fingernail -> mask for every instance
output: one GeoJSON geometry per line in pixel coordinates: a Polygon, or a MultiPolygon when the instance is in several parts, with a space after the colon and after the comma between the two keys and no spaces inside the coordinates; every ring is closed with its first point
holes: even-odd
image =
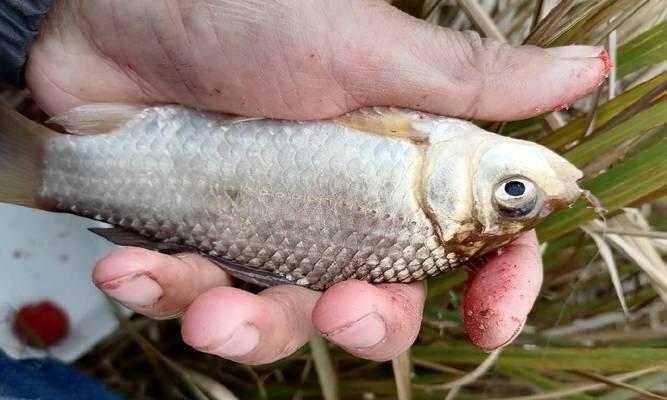
{"type": "Polygon", "coordinates": [[[385,338],[386,332],[386,323],[376,312],[372,312],[348,325],[336,330],[329,334],[325,335],[330,340],[344,347],[361,348],[367,348],[378,344],[385,338]]]}
{"type": "Polygon", "coordinates": [[[156,281],[145,274],[136,274],[115,279],[98,285],[106,294],[120,302],[130,307],[145,307],[154,305],[163,296],[163,289],[156,281]]]}
{"type": "Polygon", "coordinates": [[[486,341],[480,341],[479,343],[475,343],[480,349],[486,352],[491,352],[506,346],[514,341],[520,334],[526,321],[525,319],[522,320],[513,316],[508,324],[498,324],[496,335],[490,333],[486,341]]]}
{"type": "Polygon", "coordinates": [[[204,352],[211,353],[224,357],[237,357],[247,355],[256,348],[259,342],[260,335],[258,329],[254,326],[250,324],[243,324],[235,329],[230,337],[222,342],[215,342],[209,345],[195,347],[199,350],[204,352]]]}
{"type": "Polygon", "coordinates": [[[520,320],[516,318],[512,318],[514,324],[513,329],[511,336],[504,341],[499,344],[483,350],[487,352],[491,352],[504,347],[513,342],[519,335],[522,331],[523,327],[525,323],[525,318],[524,320],[520,320]]]}
{"type": "Polygon", "coordinates": [[[564,46],[545,49],[554,56],[560,58],[595,58],[599,57],[604,48],[597,46],[574,45],[570,46],[564,46]]]}

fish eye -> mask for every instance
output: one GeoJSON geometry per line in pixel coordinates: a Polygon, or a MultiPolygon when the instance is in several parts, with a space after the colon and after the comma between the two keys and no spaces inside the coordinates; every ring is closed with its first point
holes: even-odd
{"type": "Polygon", "coordinates": [[[504,189],[505,193],[511,196],[517,197],[518,196],[522,196],[525,192],[525,185],[523,182],[516,180],[511,180],[513,181],[506,182],[504,185],[504,189]]]}
{"type": "Polygon", "coordinates": [[[519,218],[527,216],[534,210],[537,203],[537,190],[535,184],[530,180],[523,178],[514,177],[506,180],[500,183],[497,188],[494,195],[494,203],[499,213],[504,216],[510,218],[519,218]]]}

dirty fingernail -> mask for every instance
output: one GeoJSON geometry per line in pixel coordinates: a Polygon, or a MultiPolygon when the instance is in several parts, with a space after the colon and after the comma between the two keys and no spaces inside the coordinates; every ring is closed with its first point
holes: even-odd
{"type": "Polygon", "coordinates": [[[163,289],[155,280],[144,274],[140,274],[127,277],[118,278],[98,285],[106,294],[120,302],[130,307],[145,307],[154,305],[163,295],[163,289]]]}
{"type": "Polygon", "coordinates": [[[386,332],[386,323],[375,311],[352,323],[325,335],[330,340],[341,346],[355,348],[367,348],[378,344],[385,338],[386,332]]]}
{"type": "Polygon", "coordinates": [[[221,342],[217,341],[205,346],[196,346],[197,349],[201,351],[218,355],[222,357],[237,357],[247,355],[256,348],[259,343],[260,334],[258,329],[252,325],[248,324],[243,324],[235,330],[229,338],[221,342]]]}
{"type": "Polygon", "coordinates": [[[472,342],[481,349],[486,352],[490,352],[506,346],[514,341],[518,337],[522,330],[526,320],[513,317],[506,321],[505,320],[495,321],[495,326],[482,322],[471,323],[470,321],[465,321],[466,325],[466,330],[472,342]]]}

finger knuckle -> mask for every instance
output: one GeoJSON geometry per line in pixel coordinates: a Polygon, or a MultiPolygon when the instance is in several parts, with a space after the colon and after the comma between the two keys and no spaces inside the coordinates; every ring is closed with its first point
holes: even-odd
{"type": "Polygon", "coordinates": [[[506,68],[512,46],[492,39],[482,37],[475,31],[466,31],[461,33],[458,40],[459,58],[459,66],[455,69],[457,73],[456,80],[467,93],[467,105],[462,114],[475,118],[481,101],[489,87],[489,82],[499,77],[506,68]]]}

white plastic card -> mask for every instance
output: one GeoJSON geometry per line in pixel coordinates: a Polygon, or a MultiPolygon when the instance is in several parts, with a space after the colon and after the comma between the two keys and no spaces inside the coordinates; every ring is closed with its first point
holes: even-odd
{"type": "MultiPolygon", "coordinates": [[[[92,269],[96,261],[117,247],[87,230],[87,228],[105,226],[94,221],[66,214],[52,213],[4,204],[0,204],[0,348],[14,358],[27,358],[45,356],[45,352],[24,345],[14,334],[12,324],[16,312],[22,305],[47,300],[59,305],[69,317],[70,327],[68,335],[59,343],[49,348],[49,354],[66,362],[74,361],[90,349],[99,341],[117,328],[118,323],[108,299],[91,282],[92,269]]],[[[129,310],[122,308],[123,312],[130,314],[129,310]]]]}

